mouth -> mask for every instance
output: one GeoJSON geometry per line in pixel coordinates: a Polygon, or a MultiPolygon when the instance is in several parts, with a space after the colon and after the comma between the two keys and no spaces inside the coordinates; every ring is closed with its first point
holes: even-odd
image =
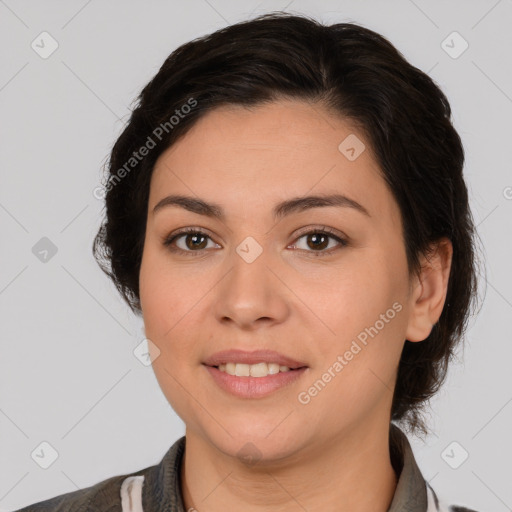
{"type": "Polygon", "coordinates": [[[220,390],[240,398],[253,399],[262,398],[290,386],[304,375],[310,369],[305,363],[295,360],[288,356],[272,350],[258,350],[250,352],[236,349],[231,349],[218,352],[207,358],[202,364],[208,372],[212,379],[212,383],[216,384],[220,390]]]}

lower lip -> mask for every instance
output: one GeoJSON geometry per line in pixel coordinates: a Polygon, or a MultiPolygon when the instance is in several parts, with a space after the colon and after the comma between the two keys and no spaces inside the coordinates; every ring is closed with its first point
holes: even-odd
{"type": "Polygon", "coordinates": [[[299,379],[307,369],[306,367],[286,372],[281,372],[263,377],[240,377],[231,375],[221,371],[217,368],[204,365],[220,388],[238,397],[245,398],[261,398],[266,396],[277,390],[289,385],[299,379]]]}

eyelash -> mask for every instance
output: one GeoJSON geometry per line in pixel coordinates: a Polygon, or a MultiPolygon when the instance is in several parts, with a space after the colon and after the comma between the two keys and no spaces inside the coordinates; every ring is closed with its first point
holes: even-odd
{"type": "MultiPolygon", "coordinates": [[[[298,249],[307,253],[312,253],[312,257],[321,257],[330,255],[337,250],[348,245],[348,241],[335,234],[331,228],[325,226],[321,228],[316,228],[300,233],[296,239],[296,241],[305,236],[313,234],[322,234],[334,239],[339,242],[340,246],[326,250],[317,251],[298,249]]],[[[200,249],[196,251],[189,250],[185,250],[172,246],[173,242],[182,236],[188,234],[196,234],[205,236],[211,240],[210,236],[199,228],[188,227],[190,228],[184,228],[164,239],[163,244],[165,246],[172,252],[189,253],[187,254],[193,257],[202,255],[200,254],[207,249],[200,249]]]]}

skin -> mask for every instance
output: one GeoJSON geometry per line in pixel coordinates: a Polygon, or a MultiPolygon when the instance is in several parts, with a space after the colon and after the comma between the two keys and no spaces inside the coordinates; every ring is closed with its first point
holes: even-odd
{"type": "Polygon", "coordinates": [[[344,510],[354,512],[388,510],[398,481],[390,463],[388,440],[392,393],[404,340],[419,342],[425,339],[441,315],[446,295],[453,246],[446,239],[425,263],[421,278],[409,277],[399,208],[382,178],[367,141],[348,121],[329,113],[321,106],[294,100],[282,100],[249,109],[237,106],[220,107],[208,113],[181,139],[158,157],[151,180],[146,234],[140,273],[140,299],[155,375],[167,400],[186,425],[186,448],[181,474],[185,508],[211,512],[230,510],[259,511],[344,510]],[[242,399],[220,390],[202,363],[208,355],[229,348],[248,350],[270,348],[307,364],[308,368],[298,381],[262,399],[242,399]],[[309,389],[365,329],[372,326],[397,302],[403,307],[308,404],[299,403],[298,394],[309,389]],[[364,205],[371,218],[351,208],[323,207],[292,214],[276,222],[270,214],[274,204],[293,197],[334,192],[346,195],[364,205]],[[227,213],[224,222],[171,205],[153,214],[153,207],[168,194],[183,194],[219,204],[227,213]],[[209,236],[198,241],[200,249],[185,235],[173,244],[184,252],[172,252],[162,241],[182,227],[199,228],[209,236]],[[331,237],[318,249],[311,237],[298,234],[300,228],[322,229],[325,225],[349,243],[344,247],[331,237]],[[356,160],[350,161],[337,148],[349,134],[355,134],[367,147],[356,160]],[[234,250],[249,235],[261,245],[262,255],[249,264],[234,250]],[[259,456],[257,463],[247,463],[238,452],[250,441],[259,456]]]}

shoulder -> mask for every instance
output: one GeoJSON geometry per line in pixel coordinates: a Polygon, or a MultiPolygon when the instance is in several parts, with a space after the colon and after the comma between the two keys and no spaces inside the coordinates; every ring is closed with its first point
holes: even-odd
{"type": "Polygon", "coordinates": [[[185,436],[182,436],[171,446],[158,464],[149,466],[136,472],[114,476],[88,487],[54,497],[25,507],[13,512],[113,512],[142,510],[144,504],[144,510],[160,510],[164,504],[173,504],[182,505],[182,498],[179,483],[179,468],[185,448],[185,436]]]}
{"type": "Polygon", "coordinates": [[[160,510],[163,504],[172,504],[183,505],[179,483],[179,469],[185,448],[185,436],[181,436],[168,450],[159,463],[145,468],[135,472],[111,477],[88,487],[39,502],[20,509],[14,512],[119,512],[123,510],[141,510],[144,504],[144,510],[160,510]]]}
{"type": "Polygon", "coordinates": [[[34,503],[14,512],[112,512],[121,510],[121,508],[124,494],[128,500],[134,487],[139,491],[142,486],[146,473],[153,467],[149,467],[134,473],[114,476],[86,488],[60,495],[40,502],[34,503]]]}

